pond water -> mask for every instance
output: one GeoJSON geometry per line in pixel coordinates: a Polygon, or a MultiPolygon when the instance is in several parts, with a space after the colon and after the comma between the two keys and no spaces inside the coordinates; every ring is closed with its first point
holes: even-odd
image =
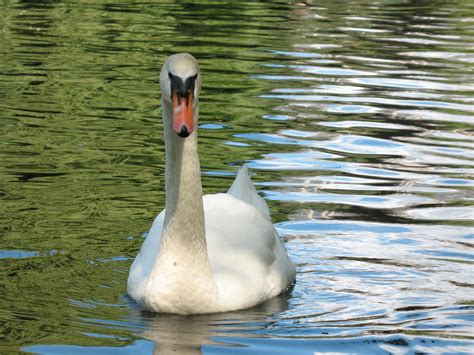
{"type": "Polygon", "coordinates": [[[330,352],[376,353],[472,352],[474,348],[474,220],[474,72],[474,4],[470,1],[336,1],[306,2],[165,1],[147,2],[0,1],[0,193],[1,353],[30,352],[44,354],[229,353],[308,354],[330,352]],[[200,152],[205,193],[227,190],[239,166],[247,161],[259,191],[267,198],[275,223],[298,270],[296,284],[290,292],[252,309],[223,314],[188,317],[145,313],[125,294],[128,270],[154,217],[164,206],[164,149],[157,77],[166,56],[183,50],[194,54],[200,62],[204,83],[201,97],[200,152]]]}

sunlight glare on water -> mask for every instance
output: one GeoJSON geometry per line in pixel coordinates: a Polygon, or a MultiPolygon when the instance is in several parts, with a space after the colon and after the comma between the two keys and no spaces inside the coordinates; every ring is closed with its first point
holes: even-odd
{"type": "Polygon", "coordinates": [[[0,3],[0,130],[0,206],[1,334],[0,353],[30,352],[44,354],[112,353],[116,354],[269,353],[273,354],[354,353],[471,353],[474,346],[474,249],[474,195],[473,42],[474,5],[470,2],[382,1],[305,2],[165,1],[142,3],[47,1],[14,1],[0,3]],[[238,167],[247,161],[258,190],[266,198],[278,230],[298,271],[293,290],[255,308],[223,314],[186,317],[145,313],[125,294],[128,271],[155,216],[164,208],[164,148],[157,78],[161,65],[169,54],[187,51],[198,57],[203,77],[199,137],[204,193],[224,192],[230,185],[238,167]]]}

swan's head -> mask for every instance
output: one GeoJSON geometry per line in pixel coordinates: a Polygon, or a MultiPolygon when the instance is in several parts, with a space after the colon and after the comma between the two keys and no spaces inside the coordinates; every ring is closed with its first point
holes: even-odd
{"type": "Polygon", "coordinates": [[[194,114],[197,107],[199,94],[201,86],[201,77],[196,59],[191,55],[187,53],[181,53],[170,56],[163,65],[160,76],[160,85],[163,99],[172,106],[172,126],[174,131],[180,136],[184,138],[188,136],[195,130],[197,115],[194,114]]]}

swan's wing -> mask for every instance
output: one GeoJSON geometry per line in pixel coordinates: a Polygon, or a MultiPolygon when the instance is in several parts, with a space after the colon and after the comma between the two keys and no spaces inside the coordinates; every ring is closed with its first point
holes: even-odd
{"type": "Polygon", "coordinates": [[[229,194],[204,195],[204,202],[206,229],[206,235],[209,259],[221,299],[231,309],[235,307],[245,307],[255,304],[278,294],[288,287],[295,277],[295,270],[279,237],[272,223],[259,211],[252,205],[240,200],[229,194]]]}
{"type": "Polygon", "coordinates": [[[232,196],[244,202],[253,206],[265,216],[269,221],[271,220],[270,213],[269,209],[264,199],[258,195],[254,185],[250,178],[248,171],[247,165],[245,163],[240,169],[232,185],[227,193],[232,196]]]}
{"type": "Polygon", "coordinates": [[[159,252],[160,243],[164,222],[165,211],[163,210],[155,219],[146,239],[143,243],[140,251],[133,263],[131,267],[128,279],[128,294],[137,301],[145,291],[147,281],[159,252]]]}

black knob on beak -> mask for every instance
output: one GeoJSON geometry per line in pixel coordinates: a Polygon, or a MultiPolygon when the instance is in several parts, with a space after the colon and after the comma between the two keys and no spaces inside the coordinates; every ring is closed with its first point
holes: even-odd
{"type": "Polygon", "coordinates": [[[178,134],[180,137],[185,138],[189,136],[191,134],[188,131],[187,127],[183,125],[181,128],[180,132],[178,134]]]}

